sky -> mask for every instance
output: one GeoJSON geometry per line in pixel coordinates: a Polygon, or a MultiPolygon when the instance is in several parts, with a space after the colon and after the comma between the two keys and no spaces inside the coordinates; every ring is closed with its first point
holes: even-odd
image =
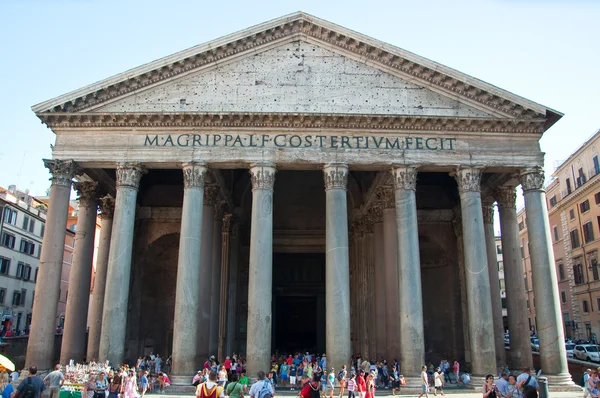
{"type": "Polygon", "coordinates": [[[0,187],[16,184],[36,195],[44,195],[49,186],[49,174],[40,159],[50,157],[54,134],[37,119],[30,108],[36,104],[148,62],[295,11],[302,11],[415,53],[566,114],[561,120],[544,134],[540,146],[546,154],[545,170],[547,176],[600,127],[600,32],[596,23],[600,18],[600,0],[506,0],[350,1],[280,1],[229,1],[27,0],[0,0],[0,187]]]}

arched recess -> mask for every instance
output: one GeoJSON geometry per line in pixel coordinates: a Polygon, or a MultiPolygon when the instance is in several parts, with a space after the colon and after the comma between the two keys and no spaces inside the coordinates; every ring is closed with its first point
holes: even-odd
{"type": "Polygon", "coordinates": [[[139,338],[143,351],[150,351],[165,356],[171,352],[177,272],[177,267],[180,233],[171,233],[159,237],[148,246],[140,261],[140,266],[136,269],[141,270],[141,310],[139,316],[139,338]]]}

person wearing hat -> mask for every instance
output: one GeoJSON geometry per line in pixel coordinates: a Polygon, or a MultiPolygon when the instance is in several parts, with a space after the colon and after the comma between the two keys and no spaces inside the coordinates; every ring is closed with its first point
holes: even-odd
{"type": "Polygon", "coordinates": [[[437,367],[434,372],[434,395],[437,396],[438,389],[440,391],[442,396],[445,395],[443,389],[443,382],[444,382],[443,378],[443,374],[440,367],[437,367]]]}

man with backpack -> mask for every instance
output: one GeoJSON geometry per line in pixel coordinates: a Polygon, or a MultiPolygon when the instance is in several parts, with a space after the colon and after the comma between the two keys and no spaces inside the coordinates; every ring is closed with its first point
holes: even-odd
{"type": "Polygon", "coordinates": [[[253,384],[249,391],[250,398],[273,398],[274,394],[273,384],[269,380],[265,378],[265,374],[263,371],[259,371],[257,375],[258,381],[253,384]]]}
{"type": "Polygon", "coordinates": [[[340,392],[339,396],[342,397],[344,394],[344,389],[346,384],[347,374],[347,370],[346,365],[343,365],[341,370],[340,371],[337,376],[338,381],[340,385],[340,392]]]}
{"type": "Polygon", "coordinates": [[[517,384],[519,389],[523,391],[524,397],[529,389],[535,389],[539,391],[539,385],[535,377],[531,376],[531,370],[528,366],[522,370],[524,371],[517,377],[517,384]]]}
{"type": "Polygon", "coordinates": [[[16,391],[15,397],[22,398],[39,398],[41,394],[46,388],[44,381],[37,375],[37,367],[32,365],[29,369],[29,376],[22,380],[22,381],[17,388],[17,393],[16,391]]]}

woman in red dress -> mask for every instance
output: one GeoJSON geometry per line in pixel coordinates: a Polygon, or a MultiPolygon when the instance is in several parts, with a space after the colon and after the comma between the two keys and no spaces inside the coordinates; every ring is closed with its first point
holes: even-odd
{"type": "Polygon", "coordinates": [[[375,390],[375,383],[374,378],[372,373],[369,373],[366,382],[367,390],[365,394],[365,398],[374,398],[375,390]]]}

